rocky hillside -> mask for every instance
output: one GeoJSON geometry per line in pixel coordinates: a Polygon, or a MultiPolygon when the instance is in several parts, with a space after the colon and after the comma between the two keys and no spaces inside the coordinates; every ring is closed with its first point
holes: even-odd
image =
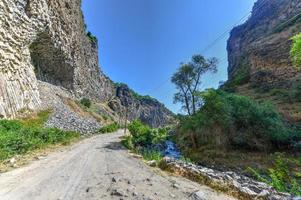
{"type": "Polygon", "coordinates": [[[275,102],[281,112],[290,120],[297,121],[301,121],[301,111],[295,97],[301,84],[301,71],[293,66],[292,59],[290,58],[291,38],[301,31],[301,0],[259,0],[255,4],[250,18],[243,24],[233,29],[227,45],[229,65],[228,69],[229,75],[229,80],[226,85],[230,88],[235,90],[239,93],[253,97],[260,100],[269,100],[275,102]]]}
{"type": "Polygon", "coordinates": [[[161,103],[155,99],[149,96],[142,96],[136,93],[132,90],[125,84],[115,84],[116,90],[116,97],[109,102],[109,107],[116,112],[120,113],[121,112],[123,116],[127,115],[128,119],[131,121],[135,119],[139,119],[143,122],[153,127],[158,127],[163,125],[172,123],[174,114],[170,111],[161,103]]]}
{"type": "MultiPolygon", "coordinates": [[[[45,85],[49,85],[59,88],[68,93],[68,97],[72,96],[73,100],[84,98],[88,98],[98,103],[108,104],[113,98],[118,102],[123,102],[123,96],[119,100],[118,91],[110,79],[105,76],[99,67],[98,56],[98,48],[97,39],[87,33],[81,9],[81,0],[6,0],[0,2],[0,113],[0,118],[13,118],[17,117],[25,112],[34,111],[44,106],[47,96],[45,97],[45,85]],[[43,87],[39,87],[39,82],[46,82],[43,87]]],[[[165,120],[157,120],[168,118],[171,113],[157,101],[139,102],[133,99],[129,100],[135,108],[140,107],[130,115],[131,119],[138,118],[155,126],[164,124],[165,120]],[[151,114],[145,110],[152,110],[151,114]]],[[[121,113],[125,106],[121,103],[115,113],[121,113]]]]}

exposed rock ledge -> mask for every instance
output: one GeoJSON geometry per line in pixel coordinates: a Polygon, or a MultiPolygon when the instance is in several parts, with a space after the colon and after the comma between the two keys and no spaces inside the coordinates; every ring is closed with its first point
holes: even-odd
{"type": "Polygon", "coordinates": [[[290,194],[277,192],[274,188],[264,183],[259,182],[255,181],[248,177],[240,175],[234,172],[229,171],[227,172],[223,172],[192,164],[177,160],[167,157],[165,157],[161,164],[161,168],[176,174],[181,175],[198,182],[209,186],[213,188],[229,194],[239,199],[246,200],[290,200],[294,198],[290,194]]]}

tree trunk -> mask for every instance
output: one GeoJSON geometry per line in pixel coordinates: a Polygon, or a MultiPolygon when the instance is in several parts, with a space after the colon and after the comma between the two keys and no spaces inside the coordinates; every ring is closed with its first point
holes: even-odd
{"type": "Polygon", "coordinates": [[[185,102],[187,111],[189,116],[191,116],[191,113],[188,99],[187,94],[183,94],[185,95],[185,102]]]}
{"type": "Polygon", "coordinates": [[[192,144],[192,148],[194,149],[198,148],[197,147],[196,139],[193,133],[191,133],[190,136],[192,144]]]}
{"type": "Polygon", "coordinates": [[[192,96],[192,102],[193,114],[197,113],[196,112],[195,99],[195,97],[193,93],[191,94],[192,96]]]}

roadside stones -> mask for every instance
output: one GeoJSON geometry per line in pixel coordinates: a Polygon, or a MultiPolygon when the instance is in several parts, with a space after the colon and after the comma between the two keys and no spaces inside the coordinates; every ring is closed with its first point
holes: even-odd
{"type": "Polygon", "coordinates": [[[113,189],[111,193],[111,196],[118,196],[123,197],[127,197],[127,196],[123,190],[117,189],[113,189]]]}
{"type": "Polygon", "coordinates": [[[172,185],[173,188],[177,189],[181,188],[180,187],[178,184],[174,183],[172,185]]]}
{"type": "Polygon", "coordinates": [[[10,164],[14,165],[16,162],[16,158],[14,157],[9,160],[10,164]]]}
{"type": "MultiPolygon", "coordinates": [[[[178,173],[187,177],[188,178],[197,178],[202,184],[206,184],[214,189],[218,188],[237,196],[242,196],[246,197],[250,199],[263,200],[291,200],[293,199],[290,194],[277,192],[274,188],[264,183],[258,182],[246,176],[240,175],[234,172],[223,172],[216,170],[211,169],[198,165],[196,165],[167,157],[163,157],[163,162],[164,168],[173,172],[178,173]]],[[[192,195],[195,200],[205,200],[202,196],[201,192],[197,192],[192,195]]],[[[301,198],[298,197],[293,200],[301,200],[301,198]]]]}
{"type": "Polygon", "coordinates": [[[83,135],[92,135],[100,128],[100,124],[94,119],[86,116],[82,116],[76,112],[72,110],[69,106],[65,104],[64,99],[74,99],[73,94],[67,91],[61,87],[52,85],[48,83],[39,81],[40,97],[42,101],[42,109],[52,109],[52,113],[47,121],[45,125],[46,127],[62,129],[62,130],[79,132],[83,135]]]}
{"type": "Polygon", "coordinates": [[[148,165],[152,167],[156,167],[157,166],[157,162],[154,160],[150,161],[147,161],[147,165],[148,165]]]}
{"type": "Polygon", "coordinates": [[[210,200],[204,197],[207,196],[201,191],[198,191],[194,193],[191,195],[192,200],[210,200]]]}

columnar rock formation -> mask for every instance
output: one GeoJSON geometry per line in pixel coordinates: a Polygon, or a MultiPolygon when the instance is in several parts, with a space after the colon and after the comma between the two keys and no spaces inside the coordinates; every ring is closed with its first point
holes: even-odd
{"type": "Polygon", "coordinates": [[[40,103],[37,85],[37,79],[61,86],[73,91],[76,96],[87,96],[92,99],[105,100],[112,90],[108,90],[104,86],[106,80],[101,78],[98,66],[97,45],[94,41],[89,40],[85,32],[80,0],[5,0],[0,2],[0,50],[0,113],[2,117],[10,118],[15,116],[24,109],[35,109],[40,103]]]}
{"type": "MultiPolygon", "coordinates": [[[[85,25],[81,8],[81,0],[0,0],[0,118],[13,118],[25,111],[30,110],[35,110],[40,107],[41,102],[39,94],[38,80],[67,89],[76,98],[86,97],[96,102],[108,102],[113,99],[118,100],[116,93],[116,89],[112,81],[103,74],[99,67],[98,58],[98,45],[96,39],[87,36],[85,25]]],[[[134,115],[139,118],[141,116],[148,118],[146,121],[150,121],[151,117],[158,118],[158,116],[167,114],[167,108],[156,110],[160,104],[155,100],[144,106],[151,107],[157,111],[159,111],[147,116],[138,114],[134,115]]],[[[123,104],[116,112],[120,112],[125,109],[123,104]]],[[[155,122],[156,126],[163,124],[155,122]]]]}
{"type": "Polygon", "coordinates": [[[235,79],[236,76],[249,76],[251,83],[258,84],[264,83],[282,86],[286,86],[291,83],[289,80],[293,79],[297,76],[300,76],[300,71],[294,68],[289,54],[291,42],[290,38],[301,31],[301,0],[258,0],[253,9],[251,17],[244,24],[237,27],[232,30],[230,38],[228,42],[229,62],[229,69],[228,67],[230,81],[235,79]]]}

